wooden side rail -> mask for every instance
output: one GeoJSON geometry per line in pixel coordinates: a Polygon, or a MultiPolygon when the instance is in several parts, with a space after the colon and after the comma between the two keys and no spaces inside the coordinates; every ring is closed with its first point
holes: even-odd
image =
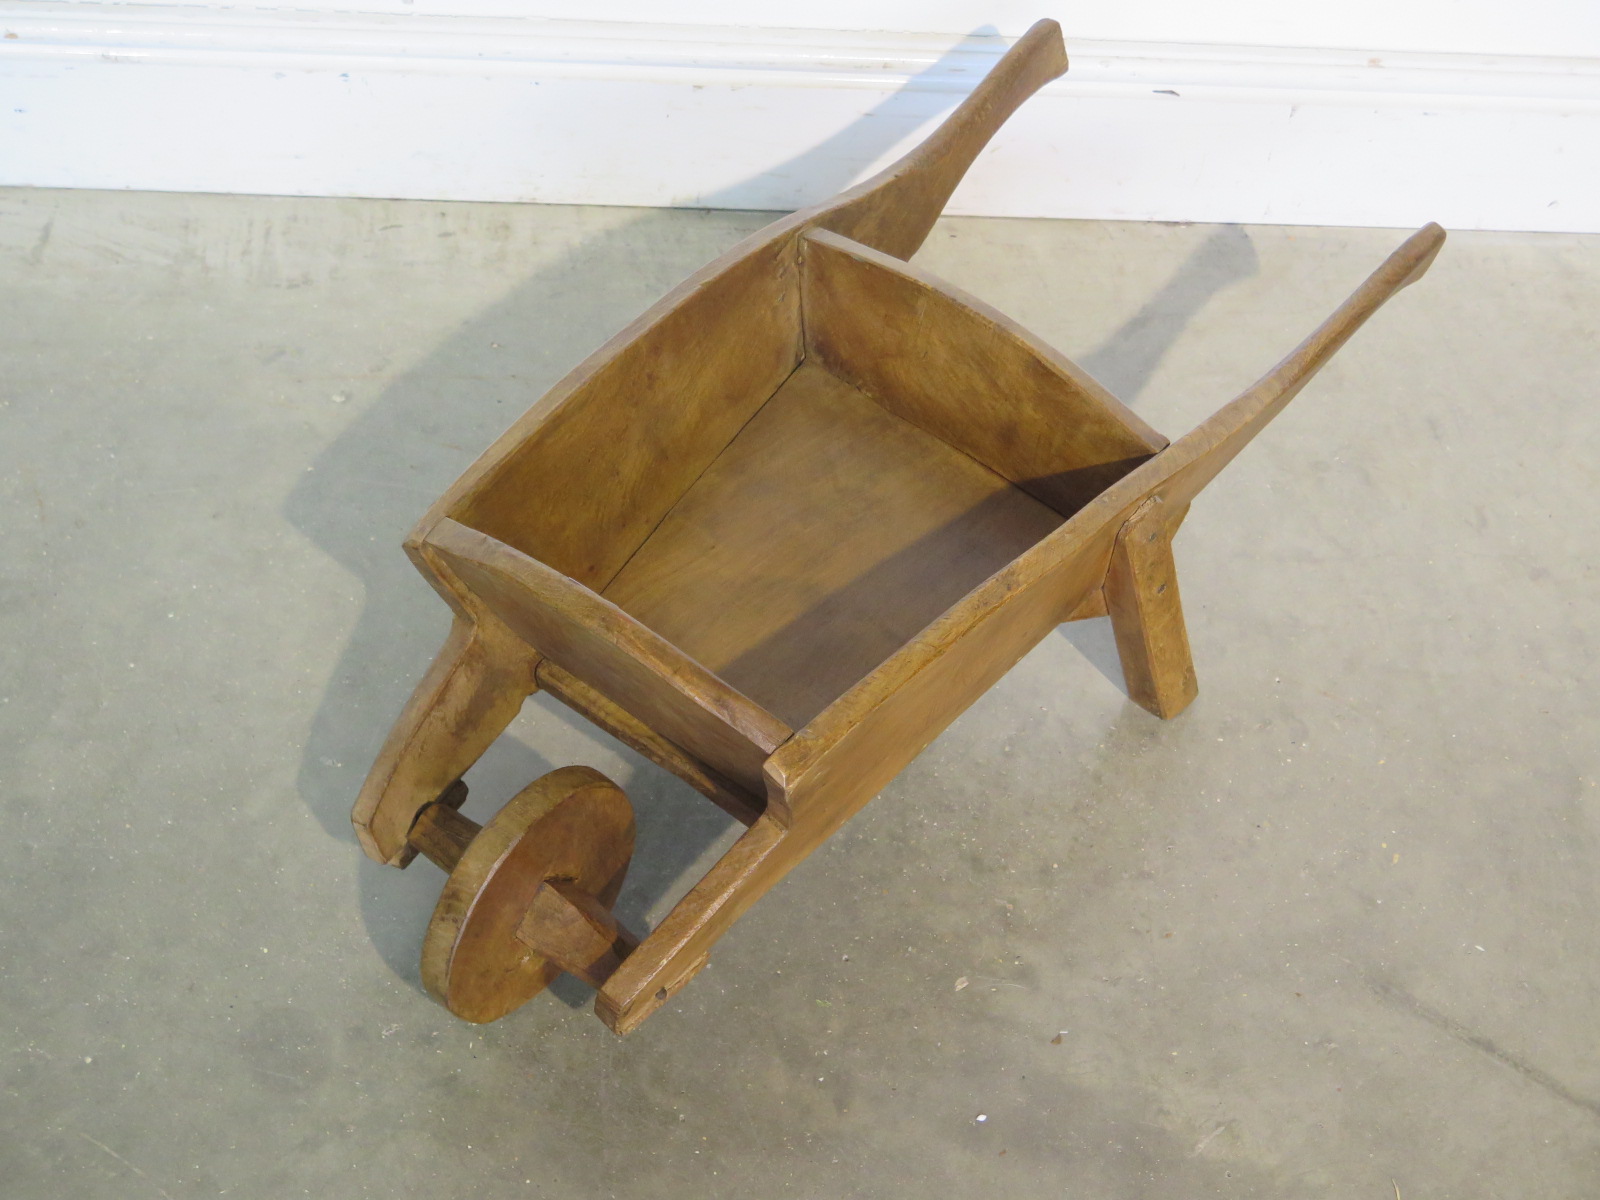
{"type": "Polygon", "coordinates": [[[535,674],[540,688],[592,723],[689,785],[747,826],[752,824],[766,811],[764,798],[743,788],[672,743],[579,678],[550,660],[542,660],[535,674]]]}
{"type": "Polygon", "coordinates": [[[1198,689],[1178,589],[1171,542],[1194,497],[1243,449],[1387,300],[1423,275],[1445,241],[1445,232],[1431,223],[1406,240],[1318,329],[1267,375],[1106,494],[1096,506],[1124,513],[1102,594],[1112,621],[1130,698],[1162,718],[1177,716],[1195,698],[1198,689]]]}
{"type": "Polygon", "coordinates": [[[768,815],[757,821],[604,984],[595,1010],[613,1030],[626,1034],[698,971],[715,942],[737,918],[864,805],[941,732],[1102,583],[1115,529],[1102,521],[1097,528],[1084,521],[1069,522],[1048,539],[1049,548],[1027,554],[983,584],[781,747],[767,764],[769,810],[781,806],[793,814],[787,829],[768,815]]]}

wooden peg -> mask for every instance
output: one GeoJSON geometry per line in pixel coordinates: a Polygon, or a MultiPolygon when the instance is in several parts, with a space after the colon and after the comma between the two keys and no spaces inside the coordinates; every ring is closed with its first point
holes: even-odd
{"type": "Polygon", "coordinates": [[[611,912],[592,895],[567,880],[547,880],[542,883],[517,930],[517,936],[527,947],[598,990],[638,943],[638,939],[620,925],[611,912]]]}

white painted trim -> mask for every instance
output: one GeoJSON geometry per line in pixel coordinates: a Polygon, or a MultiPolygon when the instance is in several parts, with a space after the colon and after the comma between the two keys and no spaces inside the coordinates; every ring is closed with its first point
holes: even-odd
{"type": "MultiPolygon", "coordinates": [[[[345,65],[412,72],[506,71],[568,77],[627,79],[710,77],[813,86],[899,87],[919,76],[916,87],[964,91],[1006,50],[1008,39],[975,36],[956,42],[946,35],[520,19],[223,9],[109,3],[16,1],[0,5],[0,22],[11,45],[0,44],[0,57],[182,65],[230,65],[317,69],[337,58],[345,65]]],[[[1152,86],[1206,88],[1242,94],[1265,90],[1308,96],[1349,94],[1364,102],[1427,96],[1448,103],[1500,102],[1600,107],[1600,59],[1377,52],[1265,46],[1188,45],[1152,42],[1072,41],[1072,74],[1050,86],[1049,91],[1141,92],[1152,86]]]]}
{"type": "MultiPolygon", "coordinates": [[[[0,182],[33,185],[785,208],[822,197],[903,150],[992,65],[1007,44],[1003,38],[470,17],[0,0],[0,182]]],[[[1382,224],[1438,219],[1458,227],[1600,230],[1600,60],[1068,40],[1073,69],[1020,112],[957,195],[951,210],[1011,215],[1382,224]]]]}

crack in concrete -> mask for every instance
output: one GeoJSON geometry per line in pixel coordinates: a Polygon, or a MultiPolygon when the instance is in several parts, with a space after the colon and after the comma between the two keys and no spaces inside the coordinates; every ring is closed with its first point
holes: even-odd
{"type": "Polygon", "coordinates": [[[1368,986],[1378,997],[1419,1018],[1495,1060],[1562,1100],[1600,1119],[1600,1102],[1577,1094],[1546,1072],[1516,1057],[1499,1046],[1491,1039],[1479,1033],[1400,988],[1385,981],[1369,979],[1368,986]]]}

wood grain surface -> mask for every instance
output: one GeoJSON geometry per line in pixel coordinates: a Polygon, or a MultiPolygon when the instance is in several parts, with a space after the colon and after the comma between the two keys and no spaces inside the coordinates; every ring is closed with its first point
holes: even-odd
{"type": "Polygon", "coordinates": [[[832,233],[813,231],[803,240],[803,306],[808,357],[859,387],[886,409],[967,454],[1066,517],[1166,446],[1166,441],[1087,374],[995,310],[929,274],[832,233]]]}
{"type": "Polygon", "coordinates": [[[857,683],[958,599],[1061,523],[1059,515],[943,441],[907,422],[807,360],[679,502],[604,595],[794,728],[799,727],[857,683]]]}
{"type": "Polygon", "coordinates": [[[446,519],[432,532],[427,543],[482,603],[531,647],[582,679],[651,728],[742,785],[756,790],[765,758],[790,735],[789,727],[636,619],[576,581],[489,536],[446,519]]]}
{"type": "MultiPolygon", "coordinates": [[[[1041,21],[930,139],[887,171],[830,202],[779,220],[697,273],[586,361],[507,432],[428,512],[406,547],[459,616],[450,640],[391,735],[355,810],[367,853],[403,864],[411,820],[470,766],[536,683],[745,820],[747,831],[638,946],[609,926],[608,901],[522,883],[515,902],[544,913],[523,934],[599,986],[595,1011],[618,1033],[634,1029],[701,969],[713,944],[744,911],[852,815],[1061,621],[1111,614],[1132,698],[1164,718],[1177,715],[1196,693],[1170,543],[1192,500],[1381,304],[1425,271],[1445,237],[1436,225],[1417,232],[1286,360],[1185,437],[1169,445],[1089,376],[995,311],[903,261],[920,243],[967,165],[1011,110],[1067,65],[1056,24],[1041,21]]],[[[462,889],[491,830],[508,856],[523,808],[461,849],[444,911],[466,919],[462,889]]],[[[586,854],[594,837],[569,805],[570,821],[539,818],[550,854],[586,854]]],[[[420,839],[445,858],[460,848],[460,828],[442,815],[420,839]]],[[[424,958],[432,979],[443,979],[438,934],[424,958]]]]}

